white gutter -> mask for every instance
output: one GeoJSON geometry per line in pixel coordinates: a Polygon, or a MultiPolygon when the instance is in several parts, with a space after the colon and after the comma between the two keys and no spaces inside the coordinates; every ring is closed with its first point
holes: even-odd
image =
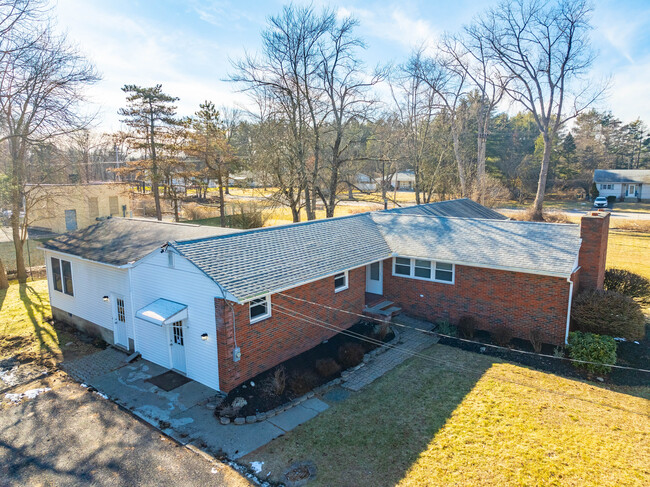
{"type": "Polygon", "coordinates": [[[567,280],[570,284],[569,293],[568,307],[566,324],[565,339],[565,344],[568,344],[568,341],[570,325],[571,312],[574,283],[569,277],[567,280]]]}

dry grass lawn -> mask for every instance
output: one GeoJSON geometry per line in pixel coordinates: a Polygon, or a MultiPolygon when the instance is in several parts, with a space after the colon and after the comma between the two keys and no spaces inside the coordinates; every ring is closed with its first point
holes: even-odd
{"type": "Polygon", "coordinates": [[[11,284],[8,290],[0,290],[0,360],[15,356],[22,362],[34,361],[48,365],[52,365],[61,361],[66,357],[83,354],[93,350],[92,346],[81,342],[70,332],[55,327],[49,320],[51,313],[46,280],[37,280],[20,286],[16,283],[11,284]]]}
{"type": "Polygon", "coordinates": [[[589,384],[527,369],[442,345],[435,345],[424,353],[450,364],[459,364],[475,370],[476,374],[420,359],[411,359],[365,389],[332,406],[329,410],[243,459],[248,462],[263,462],[262,478],[270,471],[270,479],[281,481],[283,472],[295,461],[310,460],[317,464],[317,477],[311,486],[399,485],[404,486],[441,485],[493,486],[516,485],[609,486],[644,486],[650,478],[650,401],[622,394],[589,384]]]}

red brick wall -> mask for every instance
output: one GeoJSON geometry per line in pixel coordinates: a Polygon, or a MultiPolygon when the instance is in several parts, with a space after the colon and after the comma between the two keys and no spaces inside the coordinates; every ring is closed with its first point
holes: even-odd
{"type": "Polygon", "coordinates": [[[510,327],[517,338],[528,339],[530,331],[535,328],[541,328],[545,334],[544,341],[548,343],[564,344],[570,285],[566,279],[560,278],[455,265],[455,284],[439,283],[396,276],[392,275],[392,258],[384,262],[384,296],[402,307],[405,313],[430,320],[447,319],[455,324],[461,316],[470,315],[479,320],[481,328],[488,331],[502,325],[510,327]]]}
{"type": "MultiPolygon", "coordinates": [[[[249,304],[234,305],[237,343],[241,350],[241,361],[234,362],[232,356],[234,345],[232,314],[228,307],[224,314],[224,302],[220,299],[215,299],[219,364],[219,378],[221,391],[227,392],[243,382],[272,367],[315,346],[338,332],[307,323],[300,319],[288,317],[280,306],[311,316],[342,329],[348,328],[359,321],[360,317],[326,309],[319,306],[301,302],[278,294],[271,295],[272,314],[270,318],[251,324],[249,318],[249,304]]],[[[285,294],[334,307],[359,313],[363,311],[365,296],[365,267],[349,271],[348,289],[334,293],[334,278],[332,277],[286,291],[285,294]]]]}
{"type": "Polygon", "coordinates": [[[605,212],[592,212],[582,217],[581,222],[581,234],[582,242],[579,255],[580,277],[580,291],[598,289],[603,289],[604,278],[610,218],[610,214],[605,212]]]}

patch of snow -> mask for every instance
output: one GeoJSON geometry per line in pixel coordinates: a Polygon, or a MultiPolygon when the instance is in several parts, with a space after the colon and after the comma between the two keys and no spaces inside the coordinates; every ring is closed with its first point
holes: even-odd
{"type": "Polygon", "coordinates": [[[264,462],[253,461],[250,465],[255,474],[259,474],[262,470],[263,468],[264,462]]]}
{"type": "Polygon", "coordinates": [[[15,366],[8,370],[0,370],[0,379],[4,382],[9,386],[17,385],[19,381],[16,376],[17,366],[15,366]]]}
{"type": "Polygon", "coordinates": [[[624,342],[626,341],[626,339],[621,337],[615,337],[614,340],[624,342]]]}
{"type": "Polygon", "coordinates": [[[48,387],[44,388],[31,389],[26,391],[22,393],[6,393],[4,398],[13,403],[19,403],[23,398],[30,399],[34,399],[39,395],[43,393],[51,390],[51,388],[48,387]]]}
{"type": "Polygon", "coordinates": [[[250,381],[250,383],[251,387],[255,387],[255,383],[252,381],[250,381]]]}
{"type": "Polygon", "coordinates": [[[93,391],[93,393],[103,398],[108,400],[108,396],[106,394],[99,391],[93,391]]]}
{"type": "Polygon", "coordinates": [[[636,345],[640,344],[639,341],[634,341],[634,344],[638,344],[636,345]]]}
{"type": "Polygon", "coordinates": [[[88,384],[82,383],[79,385],[84,388],[88,388],[90,386],[86,385],[88,384]]]}

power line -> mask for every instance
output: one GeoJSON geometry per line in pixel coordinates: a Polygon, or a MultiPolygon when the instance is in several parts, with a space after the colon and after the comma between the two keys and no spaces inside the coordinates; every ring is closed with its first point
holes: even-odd
{"type": "MultiPolygon", "coordinates": [[[[474,341],[440,333],[425,329],[385,320],[374,318],[369,318],[375,321],[385,323],[392,325],[415,330],[422,333],[435,335],[468,343],[521,354],[567,361],[578,363],[605,366],[612,368],[641,372],[650,373],[650,370],[611,364],[606,364],[564,357],[557,357],[553,355],[543,354],[521,350],[513,349],[497,345],[474,341]]],[[[292,296],[282,293],[276,293],[282,296],[335,311],[341,312],[360,317],[364,319],[370,319],[365,315],[315,302],[292,296]]],[[[276,303],[274,306],[278,306],[276,303]]]]}
{"type": "MultiPolygon", "coordinates": [[[[604,407],[617,409],[625,412],[647,416],[646,414],[620,407],[620,406],[605,403],[569,394],[563,393],[557,390],[548,389],[527,383],[524,383],[502,377],[487,377],[489,379],[533,389],[568,398],[590,403],[604,407]]],[[[321,320],[313,318],[309,318],[294,310],[290,310],[291,314],[277,309],[281,314],[304,321],[304,322],[334,331],[337,331],[347,336],[358,335],[356,333],[341,329],[321,320]],[[296,316],[296,314],[305,317],[296,316]]],[[[423,354],[414,351],[410,351],[413,355],[426,361],[452,369],[473,374],[480,378],[485,372],[455,364],[423,354]]],[[[280,305],[274,305],[277,307],[288,309],[280,305]]],[[[364,336],[366,342],[371,339],[364,336]]],[[[382,343],[384,345],[390,345],[382,343]]]]}

